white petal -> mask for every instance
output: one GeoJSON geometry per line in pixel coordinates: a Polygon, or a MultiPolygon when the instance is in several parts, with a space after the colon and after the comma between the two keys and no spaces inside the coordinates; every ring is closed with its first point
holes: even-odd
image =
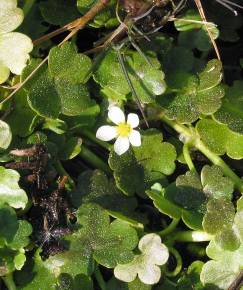
{"type": "Polygon", "coordinates": [[[125,116],[123,112],[120,108],[116,106],[112,106],[109,110],[108,112],[108,116],[111,121],[116,124],[123,123],[125,122],[125,116]]]}
{"type": "Polygon", "coordinates": [[[129,139],[126,137],[118,137],[114,145],[114,149],[117,154],[120,155],[121,155],[126,152],[129,148],[130,142],[129,144],[129,139]]]}
{"type": "Polygon", "coordinates": [[[114,126],[104,125],[106,126],[102,126],[97,130],[96,134],[96,138],[97,138],[103,141],[109,141],[117,137],[117,130],[115,126],[114,126]]]}
{"type": "Polygon", "coordinates": [[[137,147],[140,146],[141,146],[141,136],[139,132],[135,130],[132,130],[131,134],[129,136],[129,140],[132,145],[137,147]]]}
{"type": "Polygon", "coordinates": [[[131,127],[134,128],[138,126],[139,124],[139,119],[137,114],[131,113],[129,115],[128,113],[127,123],[130,124],[131,127]]]}

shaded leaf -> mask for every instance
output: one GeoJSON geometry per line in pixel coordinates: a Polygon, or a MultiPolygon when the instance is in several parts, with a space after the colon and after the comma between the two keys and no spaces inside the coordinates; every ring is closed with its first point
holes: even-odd
{"type": "Polygon", "coordinates": [[[49,57],[49,66],[48,66],[51,76],[59,80],[69,81],[74,84],[86,82],[88,80],[87,76],[91,68],[91,62],[90,58],[83,54],[78,54],[76,48],[73,44],[69,43],[65,43],[62,47],[55,47],[50,50],[49,57]]]}
{"type": "Polygon", "coordinates": [[[235,132],[243,135],[243,82],[241,81],[235,81],[233,86],[228,88],[226,91],[226,95],[223,99],[223,102],[221,108],[215,113],[214,118],[221,123],[226,124],[229,128],[230,129],[235,132]]]}
{"type": "Polygon", "coordinates": [[[232,226],[235,214],[234,207],[230,200],[222,199],[210,199],[207,205],[207,211],[204,217],[203,222],[203,227],[205,231],[211,234],[215,234],[221,231],[222,231],[223,228],[228,228],[226,227],[232,226]]]}
{"type": "Polygon", "coordinates": [[[201,179],[203,187],[204,192],[206,193],[208,197],[221,198],[226,198],[230,199],[232,198],[232,194],[234,190],[234,184],[232,180],[228,177],[225,177],[221,168],[215,165],[214,165],[210,167],[209,165],[205,165],[202,170],[201,173],[201,179]]]}
{"type": "Polygon", "coordinates": [[[100,206],[93,204],[85,204],[77,211],[78,224],[79,226],[73,234],[64,238],[67,244],[68,250],[63,253],[59,254],[48,259],[49,263],[54,263],[58,262],[58,267],[57,271],[71,275],[73,277],[78,274],[84,274],[89,275],[93,272],[94,266],[94,261],[108,268],[113,268],[119,263],[125,263],[130,261],[133,257],[132,251],[137,244],[137,238],[136,231],[126,223],[116,220],[111,223],[108,214],[100,206]]]}
{"type": "Polygon", "coordinates": [[[77,9],[75,0],[53,0],[51,1],[41,2],[39,8],[40,6],[40,10],[43,17],[48,23],[62,26],[81,16],[80,15],[77,9]]]}
{"type": "Polygon", "coordinates": [[[168,84],[170,88],[166,97],[162,97],[158,98],[159,104],[166,109],[166,115],[171,119],[175,119],[181,123],[191,123],[199,118],[200,114],[210,115],[216,112],[221,107],[221,99],[224,95],[224,90],[220,84],[222,77],[222,64],[217,60],[210,60],[205,69],[197,76],[192,75],[180,72],[173,76],[173,80],[169,81],[168,84]],[[170,90],[176,92],[170,94],[170,90]]]}

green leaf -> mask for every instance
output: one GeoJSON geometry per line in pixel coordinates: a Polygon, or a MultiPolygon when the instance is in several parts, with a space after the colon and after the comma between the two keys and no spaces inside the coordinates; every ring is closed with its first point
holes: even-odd
{"type": "Polygon", "coordinates": [[[94,100],[91,100],[88,88],[84,85],[80,84],[73,84],[67,81],[60,80],[56,80],[55,83],[55,88],[59,97],[59,99],[61,103],[61,110],[62,114],[69,116],[74,116],[84,114],[92,108],[97,106],[94,100]]]}
{"type": "Polygon", "coordinates": [[[198,76],[194,76],[180,72],[174,75],[172,80],[168,83],[171,91],[175,91],[175,93],[170,93],[170,90],[166,96],[158,98],[160,105],[166,109],[166,115],[171,119],[175,119],[181,123],[191,123],[195,121],[199,118],[200,114],[211,115],[219,109],[221,105],[221,99],[224,95],[224,90],[220,84],[222,77],[222,64],[217,60],[210,60],[206,67],[198,76]]]}
{"type": "Polygon", "coordinates": [[[23,266],[26,260],[24,248],[26,246],[29,244],[29,240],[28,236],[32,233],[32,229],[31,225],[26,221],[17,220],[17,217],[15,211],[7,205],[0,205],[0,276],[4,276],[14,271],[15,269],[20,270],[23,266]]]}
{"type": "Polygon", "coordinates": [[[173,145],[163,141],[163,135],[158,130],[152,129],[142,132],[142,145],[127,152],[121,156],[118,156],[113,150],[110,154],[108,162],[112,170],[114,170],[114,175],[117,187],[127,195],[132,195],[136,193],[143,195],[144,191],[152,186],[156,181],[165,184],[165,179],[164,174],[168,175],[172,174],[175,168],[176,151],[173,145]]]}
{"type": "Polygon", "coordinates": [[[184,223],[190,228],[197,230],[202,230],[202,221],[204,208],[206,200],[206,196],[203,189],[199,176],[195,173],[190,171],[183,175],[177,177],[176,182],[169,185],[166,189],[162,188],[160,184],[154,184],[151,190],[147,190],[146,192],[153,201],[156,208],[161,212],[171,217],[171,218],[178,219],[182,218],[184,223]]]}
{"type": "Polygon", "coordinates": [[[6,248],[0,248],[0,277],[3,276],[5,276],[11,273],[15,270],[15,266],[14,259],[16,252],[10,249],[6,248]]]}
{"type": "Polygon", "coordinates": [[[39,115],[46,118],[50,118],[55,119],[58,117],[61,110],[61,101],[55,88],[53,81],[48,77],[46,73],[45,73],[40,76],[40,78],[33,85],[33,86],[28,95],[28,102],[31,108],[39,115]]]}
{"type": "Polygon", "coordinates": [[[228,88],[226,91],[226,95],[223,99],[223,102],[221,107],[214,115],[215,119],[221,123],[226,124],[229,128],[230,129],[235,132],[243,135],[243,95],[242,90],[243,92],[243,81],[235,81],[233,86],[228,88]]]}
{"type": "Polygon", "coordinates": [[[49,71],[52,77],[56,79],[61,80],[68,81],[74,84],[84,83],[88,80],[87,76],[91,68],[91,62],[90,58],[83,54],[78,54],[76,48],[73,44],[69,43],[65,43],[62,47],[55,47],[50,50],[49,57],[49,71]]]}
{"type": "Polygon", "coordinates": [[[11,130],[8,124],[5,122],[1,120],[0,121],[0,149],[7,149],[10,144],[12,139],[12,135],[11,130]]]}
{"type": "Polygon", "coordinates": [[[221,124],[209,119],[203,119],[197,123],[196,128],[198,133],[203,141],[211,151],[218,155],[222,155],[226,153],[230,157],[234,159],[239,159],[243,158],[243,136],[232,131],[225,125],[221,124]]]}
{"type": "Polygon", "coordinates": [[[167,261],[169,257],[169,253],[167,247],[161,242],[161,238],[157,235],[153,233],[146,235],[142,237],[139,243],[138,247],[141,253],[140,255],[136,255],[133,260],[129,263],[125,264],[119,264],[115,267],[114,272],[115,277],[120,280],[126,282],[131,282],[135,280],[137,276],[144,284],[152,285],[158,283],[161,276],[161,272],[159,266],[164,265],[167,261]]]}
{"type": "Polygon", "coordinates": [[[175,169],[176,151],[173,145],[167,142],[163,142],[163,136],[160,131],[153,129],[143,131],[142,136],[142,146],[134,148],[135,156],[139,164],[141,164],[146,170],[160,172],[166,175],[169,175],[173,173],[175,169]]]}
{"type": "Polygon", "coordinates": [[[163,174],[159,172],[154,172],[147,170],[142,166],[136,158],[134,153],[131,148],[130,150],[120,156],[113,151],[111,151],[109,157],[108,162],[110,167],[114,172],[114,177],[116,182],[116,186],[126,195],[131,196],[136,193],[143,196],[146,189],[150,188],[155,182],[159,182],[165,184],[167,183],[163,174]]]}
{"type": "Polygon", "coordinates": [[[10,113],[7,117],[6,120],[10,126],[13,134],[21,137],[25,137],[31,134],[40,121],[41,119],[29,106],[28,102],[27,101],[27,94],[24,90],[20,90],[15,96],[15,101],[16,103],[13,110],[12,109],[10,113]]]}
{"type": "Polygon", "coordinates": [[[200,280],[200,274],[202,270],[202,268],[204,264],[202,261],[195,261],[188,267],[187,271],[178,281],[177,289],[180,290],[187,290],[191,289],[202,290],[206,290],[204,286],[202,284],[200,280]]]}
{"type": "Polygon", "coordinates": [[[58,273],[58,267],[60,263],[60,262],[56,261],[52,261],[50,262],[49,260],[43,261],[40,256],[40,252],[41,251],[37,250],[33,259],[33,261],[31,265],[27,265],[20,274],[21,275],[22,274],[20,281],[20,285],[17,289],[26,290],[31,290],[36,289],[41,290],[52,289],[56,289],[57,283],[57,278],[60,273],[59,271],[58,273]],[[26,279],[27,281],[24,280],[26,279]]]}
{"type": "Polygon", "coordinates": [[[189,171],[184,175],[181,175],[176,179],[175,188],[173,184],[169,186],[166,190],[166,196],[173,199],[175,202],[181,206],[186,209],[193,210],[199,210],[202,206],[206,199],[199,177],[196,173],[189,171]]]}
{"type": "Polygon", "coordinates": [[[144,192],[145,188],[144,187],[144,180],[145,178],[143,169],[141,165],[137,161],[132,151],[130,150],[120,156],[119,156],[113,151],[110,152],[109,158],[108,162],[110,167],[114,172],[114,176],[117,186],[124,194],[132,196],[137,192],[138,193],[144,192]]]}
{"type": "Polygon", "coordinates": [[[108,210],[108,211],[117,212],[126,215],[131,216],[135,209],[137,205],[136,199],[134,198],[124,196],[115,186],[114,181],[108,179],[106,175],[102,171],[98,170],[93,171],[89,170],[79,175],[77,187],[71,195],[72,201],[75,207],[79,207],[83,203],[95,203],[108,210]]]}
{"type": "Polygon", "coordinates": [[[51,1],[41,2],[39,6],[40,8],[41,13],[44,19],[50,24],[63,26],[68,23],[77,18],[81,16],[78,12],[76,5],[76,0],[53,0],[51,1]]]}
{"type": "Polygon", "coordinates": [[[93,204],[85,204],[77,211],[78,225],[77,230],[71,235],[66,237],[65,240],[68,246],[68,250],[63,253],[59,254],[48,259],[49,263],[59,264],[57,271],[71,275],[73,277],[78,274],[84,274],[89,275],[93,272],[94,266],[94,259],[97,263],[109,268],[113,268],[119,263],[125,263],[131,261],[133,258],[132,250],[137,246],[137,238],[136,231],[126,223],[116,220],[111,223],[108,214],[100,206],[93,204]]]}
{"type": "Polygon", "coordinates": [[[173,46],[165,56],[163,61],[165,69],[168,87],[170,87],[170,81],[174,79],[173,77],[174,73],[182,72],[184,73],[189,72],[192,70],[195,59],[191,50],[181,46],[173,46]]]}
{"type": "Polygon", "coordinates": [[[73,279],[70,275],[63,273],[65,274],[61,274],[58,278],[58,285],[56,289],[57,290],[78,290],[82,289],[87,290],[93,290],[93,282],[91,278],[87,276],[80,274],[82,275],[78,275],[73,279]]]}
{"type": "Polygon", "coordinates": [[[156,185],[155,183],[151,189],[152,190],[147,190],[146,192],[148,196],[152,199],[155,207],[161,212],[171,217],[172,218],[178,219],[181,218],[182,213],[182,209],[177,205],[165,197],[165,190],[161,185],[157,183],[156,185]]]}
{"type": "MultiPolygon", "coordinates": [[[[137,52],[130,52],[126,56],[126,62],[125,64],[126,68],[135,90],[141,101],[145,103],[149,103],[154,102],[156,95],[160,95],[164,93],[166,86],[164,80],[164,74],[161,69],[159,61],[154,57],[148,57],[148,58],[152,65],[148,65],[145,58],[137,52]]],[[[117,95],[124,96],[131,93],[130,87],[128,85],[122,70],[119,64],[115,50],[112,50],[105,54],[100,62],[97,70],[94,75],[95,81],[100,84],[103,88],[108,89],[112,91],[117,95]]]]}
{"type": "Polygon", "coordinates": [[[63,120],[57,119],[45,119],[45,122],[43,124],[43,129],[47,129],[56,133],[57,134],[64,134],[67,130],[67,125],[63,120]]]}
{"type": "Polygon", "coordinates": [[[208,197],[221,198],[226,198],[230,200],[232,198],[232,194],[234,190],[234,184],[232,180],[228,177],[225,177],[221,168],[215,165],[214,165],[210,167],[209,165],[205,165],[202,170],[201,173],[201,178],[204,192],[206,193],[208,197]]]}
{"type": "Polygon", "coordinates": [[[236,212],[233,223],[230,227],[223,228],[221,232],[216,235],[214,239],[216,244],[222,248],[228,250],[233,251],[238,249],[243,241],[243,232],[242,228],[243,218],[243,210],[236,212]]]}
{"type": "MultiPolygon", "coordinates": [[[[205,31],[206,32],[207,31],[206,26],[203,22],[198,12],[194,10],[188,10],[185,15],[178,19],[174,22],[175,26],[178,31],[186,31],[194,29],[201,29],[205,31]]],[[[207,22],[207,27],[208,29],[211,33],[214,39],[216,39],[219,35],[219,30],[218,30],[216,25],[212,22],[207,22]]]]}
{"type": "Polygon", "coordinates": [[[12,208],[5,204],[0,204],[0,247],[3,247],[6,243],[7,242],[11,243],[9,242],[13,241],[14,237],[15,236],[18,229],[18,224],[17,217],[15,212],[12,208]]]}
{"type": "Polygon", "coordinates": [[[215,234],[219,232],[223,229],[232,226],[233,224],[234,217],[235,213],[234,207],[230,200],[222,199],[210,199],[207,205],[207,211],[204,217],[203,222],[203,227],[206,232],[210,234],[215,234]]]}
{"type": "Polygon", "coordinates": [[[0,167],[0,204],[6,203],[15,208],[24,208],[28,202],[28,198],[24,190],[20,188],[18,184],[20,177],[19,173],[17,171],[10,169],[5,169],[4,167],[0,167]]]}
{"type": "Polygon", "coordinates": [[[16,250],[20,250],[27,246],[28,245],[30,241],[29,236],[31,235],[32,231],[32,227],[30,223],[29,223],[25,220],[18,220],[18,228],[12,240],[11,241],[6,243],[9,248],[16,250]]]}
{"type": "MultiPolygon", "coordinates": [[[[85,115],[89,114],[90,110],[97,110],[97,106],[94,100],[91,100],[87,86],[82,84],[76,84],[72,83],[68,80],[59,78],[52,78],[47,72],[47,68],[45,65],[33,78],[26,87],[28,91],[28,101],[31,108],[39,115],[46,118],[57,119],[60,113],[68,116],[85,115]]],[[[35,68],[38,65],[39,61],[33,61],[25,70],[23,74],[23,79],[27,77],[35,68]]]]}
{"type": "Polygon", "coordinates": [[[65,144],[60,148],[60,152],[59,156],[61,160],[69,160],[75,158],[81,151],[82,139],[77,137],[70,137],[65,144]]]}
{"type": "Polygon", "coordinates": [[[214,259],[205,263],[202,269],[201,276],[201,280],[204,285],[213,287],[221,289],[228,289],[229,287],[237,277],[242,269],[243,265],[243,242],[241,245],[236,251],[227,251],[220,248],[215,244],[214,240],[212,240],[207,248],[207,254],[209,258],[214,259]]]}

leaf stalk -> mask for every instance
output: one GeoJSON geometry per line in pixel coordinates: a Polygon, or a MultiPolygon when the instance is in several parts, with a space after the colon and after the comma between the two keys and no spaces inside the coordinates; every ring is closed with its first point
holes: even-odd
{"type": "Polygon", "coordinates": [[[163,230],[158,233],[161,237],[163,237],[171,233],[175,229],[178,224],[180,220],[181,219],[178,219],[174,218],[170,224],[163,230]]]}
{"type": "Polygon", "coordinates": [[[98,266],[99,265],[96,265],[95,274],[94,272],[95,276],[95,277],[101,289],[102,290],[107,290],[106,284],[102,275],[98,266]]]}
{"type": "Polygon", "coordinates": [[[161,116],[162,121],[164,122],[184,137],[184,139],[189,140],[192,145],[193,146],[201,152],[214,164],[222,168],[223,171],[225,175],[232,179],[235,185],[235,188],[239,190],[242,194],[243,192],[243,180],[233,172],[233,170],[226,164],[222,158],[211,151],[202,141],[195,131],[190,128],[189,128],[184,125],[180,124],[175,121],[168,119],[165,115],[161,116]]]}
{"type": "Polygon", "coordinates": [[[169,238],[168,236],[168,241],[189,242],[204,242],[212,240],[213,236],[203,231],[179,231],[171,234],[169,238]]]}
{"type": "Polygon", "coordinates": [[[2,279],[4,282],[8,290],[17,290],[15,283],[13,279],[13,276],[11,272],[10,274],[9,274],[4,277],[2,277],[2,279]]]}
{"type": "Polygon", "coordinates": [[[81,151],[79,154],[83,160],[87,161],[90,164],[96,168],[103,170],[107,175],[110,175],[111,173],[111,171],[108,165],[99,157],[86,147],[83,144],[81,150],[81,151]]]}

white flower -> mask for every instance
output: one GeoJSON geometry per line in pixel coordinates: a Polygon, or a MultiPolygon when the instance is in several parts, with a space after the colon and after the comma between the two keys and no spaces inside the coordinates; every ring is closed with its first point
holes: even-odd
{"type": "Polygon", "coordinates": [[[117,139],[114,145],[114,149],[117,154],[121,155],[126,152],[129,148],[131,142],[131,146],[141,146],[141,138],[140,134],[137,130],[133,130],[139,125],[139,119],[137,114],[132,113],[128,114],[127,121],[125,120],[125,116],[123,112],[120,108],[116,106],[109,107],[108,116],[111,121],[118,126],[110,126],[108,125],[102,126],[97,130],[96,137],[103,141],[109,141],[117,137],[117,139]]]}

